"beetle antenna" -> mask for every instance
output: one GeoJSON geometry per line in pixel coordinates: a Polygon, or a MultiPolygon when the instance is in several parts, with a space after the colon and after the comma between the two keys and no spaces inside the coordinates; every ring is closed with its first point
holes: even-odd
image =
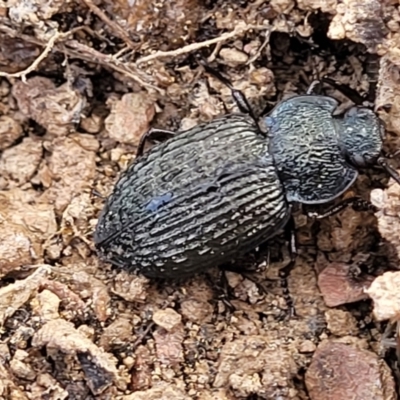
{"type": "Polygon", "coordinates": [[[381,157],[379,157],[377,161],[377,164],[384,168],[391,177],[400,185],[400,176],[395,169],[391,167],[385,158],[381,157]]]}
{"type": "Polygon", "coordinates": [[[258,120],[249,103],[243,92],[239,90],[234,88],[231,82],[218,71],[210,67],[204,60],[200,60],[199,62],[204,68],[206,72],[213,76],[221,82],[230,89],[232,96],[241,112],[249,115],[253,120],[257,122],[258,120]]]}

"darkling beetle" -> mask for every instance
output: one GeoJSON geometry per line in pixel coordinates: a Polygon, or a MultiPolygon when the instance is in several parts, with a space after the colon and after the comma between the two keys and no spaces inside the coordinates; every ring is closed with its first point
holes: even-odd
{"type": "MultiPolygon", "coordinates": [[[[374,112],[364,107],[353,107],[342,117],[332,116],[338,104],[332,97],[312,94],[314,85],[303,95],[298,95],[278,103],[268,115],[257,118],[243,93],[235,89],[227,79],[207,65],[203,65],[205,70],[229,87],[241,114],[229,114],[176,134],[165,130],[151,129],[140,141],[136,159],[120,176],[100,215],[94,236],[95,245],[101,255],[112,264],[155,278],[177,278],[190,276],[209,267],[224,264],[251,251],[284,229],[288,237],[290,252],[290,263],[280,271],[281,282],[289,308],[293,310],[291,299],[287,289],[287,278],[295,262],[296,251],[294,222],[291,215],[292,203],[313,204],[329,203],[345,192],[354,182],[358,174],[358,168],[380,164],[400,184],[400,176],[387,163],[381,152],[385,130],[374,112]],[[145,141],[160,135],[170,135],[169,139],[143,153],[145,141]]],[[[358,197],[352,197],[344,200],[321,214],[311,213],[314,218],[322,218],[335,214],[351,204],[357,210],[375,209],[370,203],[358,197]]]]}

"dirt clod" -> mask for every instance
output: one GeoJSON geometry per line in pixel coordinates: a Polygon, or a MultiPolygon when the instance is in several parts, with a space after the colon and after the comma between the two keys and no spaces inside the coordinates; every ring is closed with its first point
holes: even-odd
{"type": "Polygon", "coordinates": [[[168,331],[172,331],[175,328],[181,323],[181,317],[178,313],[173,310],[169,308],[168,308],[164,310],[159,310],[155,312],[153,316],[153,320],[156,324],[162,328],[163,328],[168,331]]]}
{"type": "Polygon", "coordinates": [[[105,121],[105,126],[110,138],[121,143],[127,143],[137,146],[142,135],[148,131],[149,125],[155,114],[155,108],[153,102],[145,92],[139,93],[130,93],[125,95],[119,100],[112,104],[111,112],[105,121]]]}
{"type": "Polygon", "coordinates": [[[389,320],[400,320],[400,294],[398,289],[400,284],[400,272],[396,272],[387,272],[381,276],[376,278],[366,292],[374,301],[374,316],[378,321],[389,320]]]}
{"type": "Polygon", "coordinates": [[[46,323],[33,337],[32,346],[39,348],[45,346],[50,355],[55,359],[63,354],[73,355],[77,357],[81,365],[86,377],[88,385],[94,394],[99,394],[103,392],[116,380],[118,375],[116,367],[116,363],[113,357],[103,351],[78,331],[75,328],[71,323],[60,319],[56,319],[46,323]],[[55,336],[54,332],[59,332],[55,336]]]}

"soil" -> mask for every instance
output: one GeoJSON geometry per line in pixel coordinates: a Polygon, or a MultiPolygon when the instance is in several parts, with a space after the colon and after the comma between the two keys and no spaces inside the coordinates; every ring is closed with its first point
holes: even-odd
{"type": "MultiPolygon", "coordinates": [[[[386,126],[385,153],[393,155],[400,146],[400,8],[396,0],[270,0],[163,0],[157,1],[61,0],[0,1],[0,399],[120,399],[124,400],[155,399],[235,399],[362,400],[397,399],[400,381],[398,338],[399,303],[397,291],[400,271],[399,258],[400,186],[380,168],[364,170],[345,198],[355,194],[372,201],[379,209],[376,213],[348,210],[319,221],[306,218],[301,209],[295,210],[299,254],[288,282],[297,317],[290,317],[277,278],[289,258],[283,235],[270,242],[268,255],[252,252],[247,260],[235,260],[239,266],[257,259],[257,279],[267,291],[245,276],[216,268],[183,281],[156,281],[113,267],[98,258],[91,238],[106,196],[111,192],[120,172],[132,162],[141,136],[152,126],[178,132],[227,112],[238,112],[229,89],[205,72],[198,61],[205,60],[244,93],[257,114],[268,112],[282,98],[305,93],[312,81],[327,78],[338,85],[322,84],[320,92],[340,100],[338,115],[357,102],[375,109],[386,126]],[[337,85],[351,89],[340,92],[337,85]]],[[[397,168],[395,156],[388,162],[397,168]]]]}

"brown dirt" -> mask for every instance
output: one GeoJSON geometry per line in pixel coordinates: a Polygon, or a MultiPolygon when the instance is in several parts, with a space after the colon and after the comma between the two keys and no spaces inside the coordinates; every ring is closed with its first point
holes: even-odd
{"type": "MultiPolygon", "coordinates": [[[[98,260],[91,237],[102,205],[118,176],[133,159],[140,137],[151,126],[180,131],[236,108],[228,89],[205,73],[196,61],[199,56],[228,76],[234,86],[244,92],[257,113],[270,108],[285,96],[304,93],[313,80],[326,76],[358,91],[378,111],[388,130],[385,151],[393,152],[400,147],[400,8],[397,1],[361,0],[287,0],[255,1],[163,0],[156,3],[146,0],[8,1],[0,5],[0,399],[197,399],[201,400],[222,399],[396,399],[400,381],[395,348],[397,333],[385,328],[364,290],[377,275],[399,267],[400,187],[378,170],[362,174],[352,190],[381,208],[375,215],[348,210],[317,223],[296,212],[299,256],[289,282],[298,318],[287,318],[286,306],[276,282],[266,295],[251,281],[231,272],[227,273],[229,298],[220,298],[217,284],[219,269],[179,282],[157,282],[116,269],[98,260]]],[[[387,275],[383,284],[375,285],[369,294],[378,303],[383,298],[385,314],[395,326],[399,317],[395,275],[387,275]]],[[[264,277],[276,278],[287,257],[287,249],[279,238],[271,244],[271,261],[264,277]]],[[[352,105],[347,97],[326,84],[323,92],[341,100],[340,112],[352,105]]]]}

